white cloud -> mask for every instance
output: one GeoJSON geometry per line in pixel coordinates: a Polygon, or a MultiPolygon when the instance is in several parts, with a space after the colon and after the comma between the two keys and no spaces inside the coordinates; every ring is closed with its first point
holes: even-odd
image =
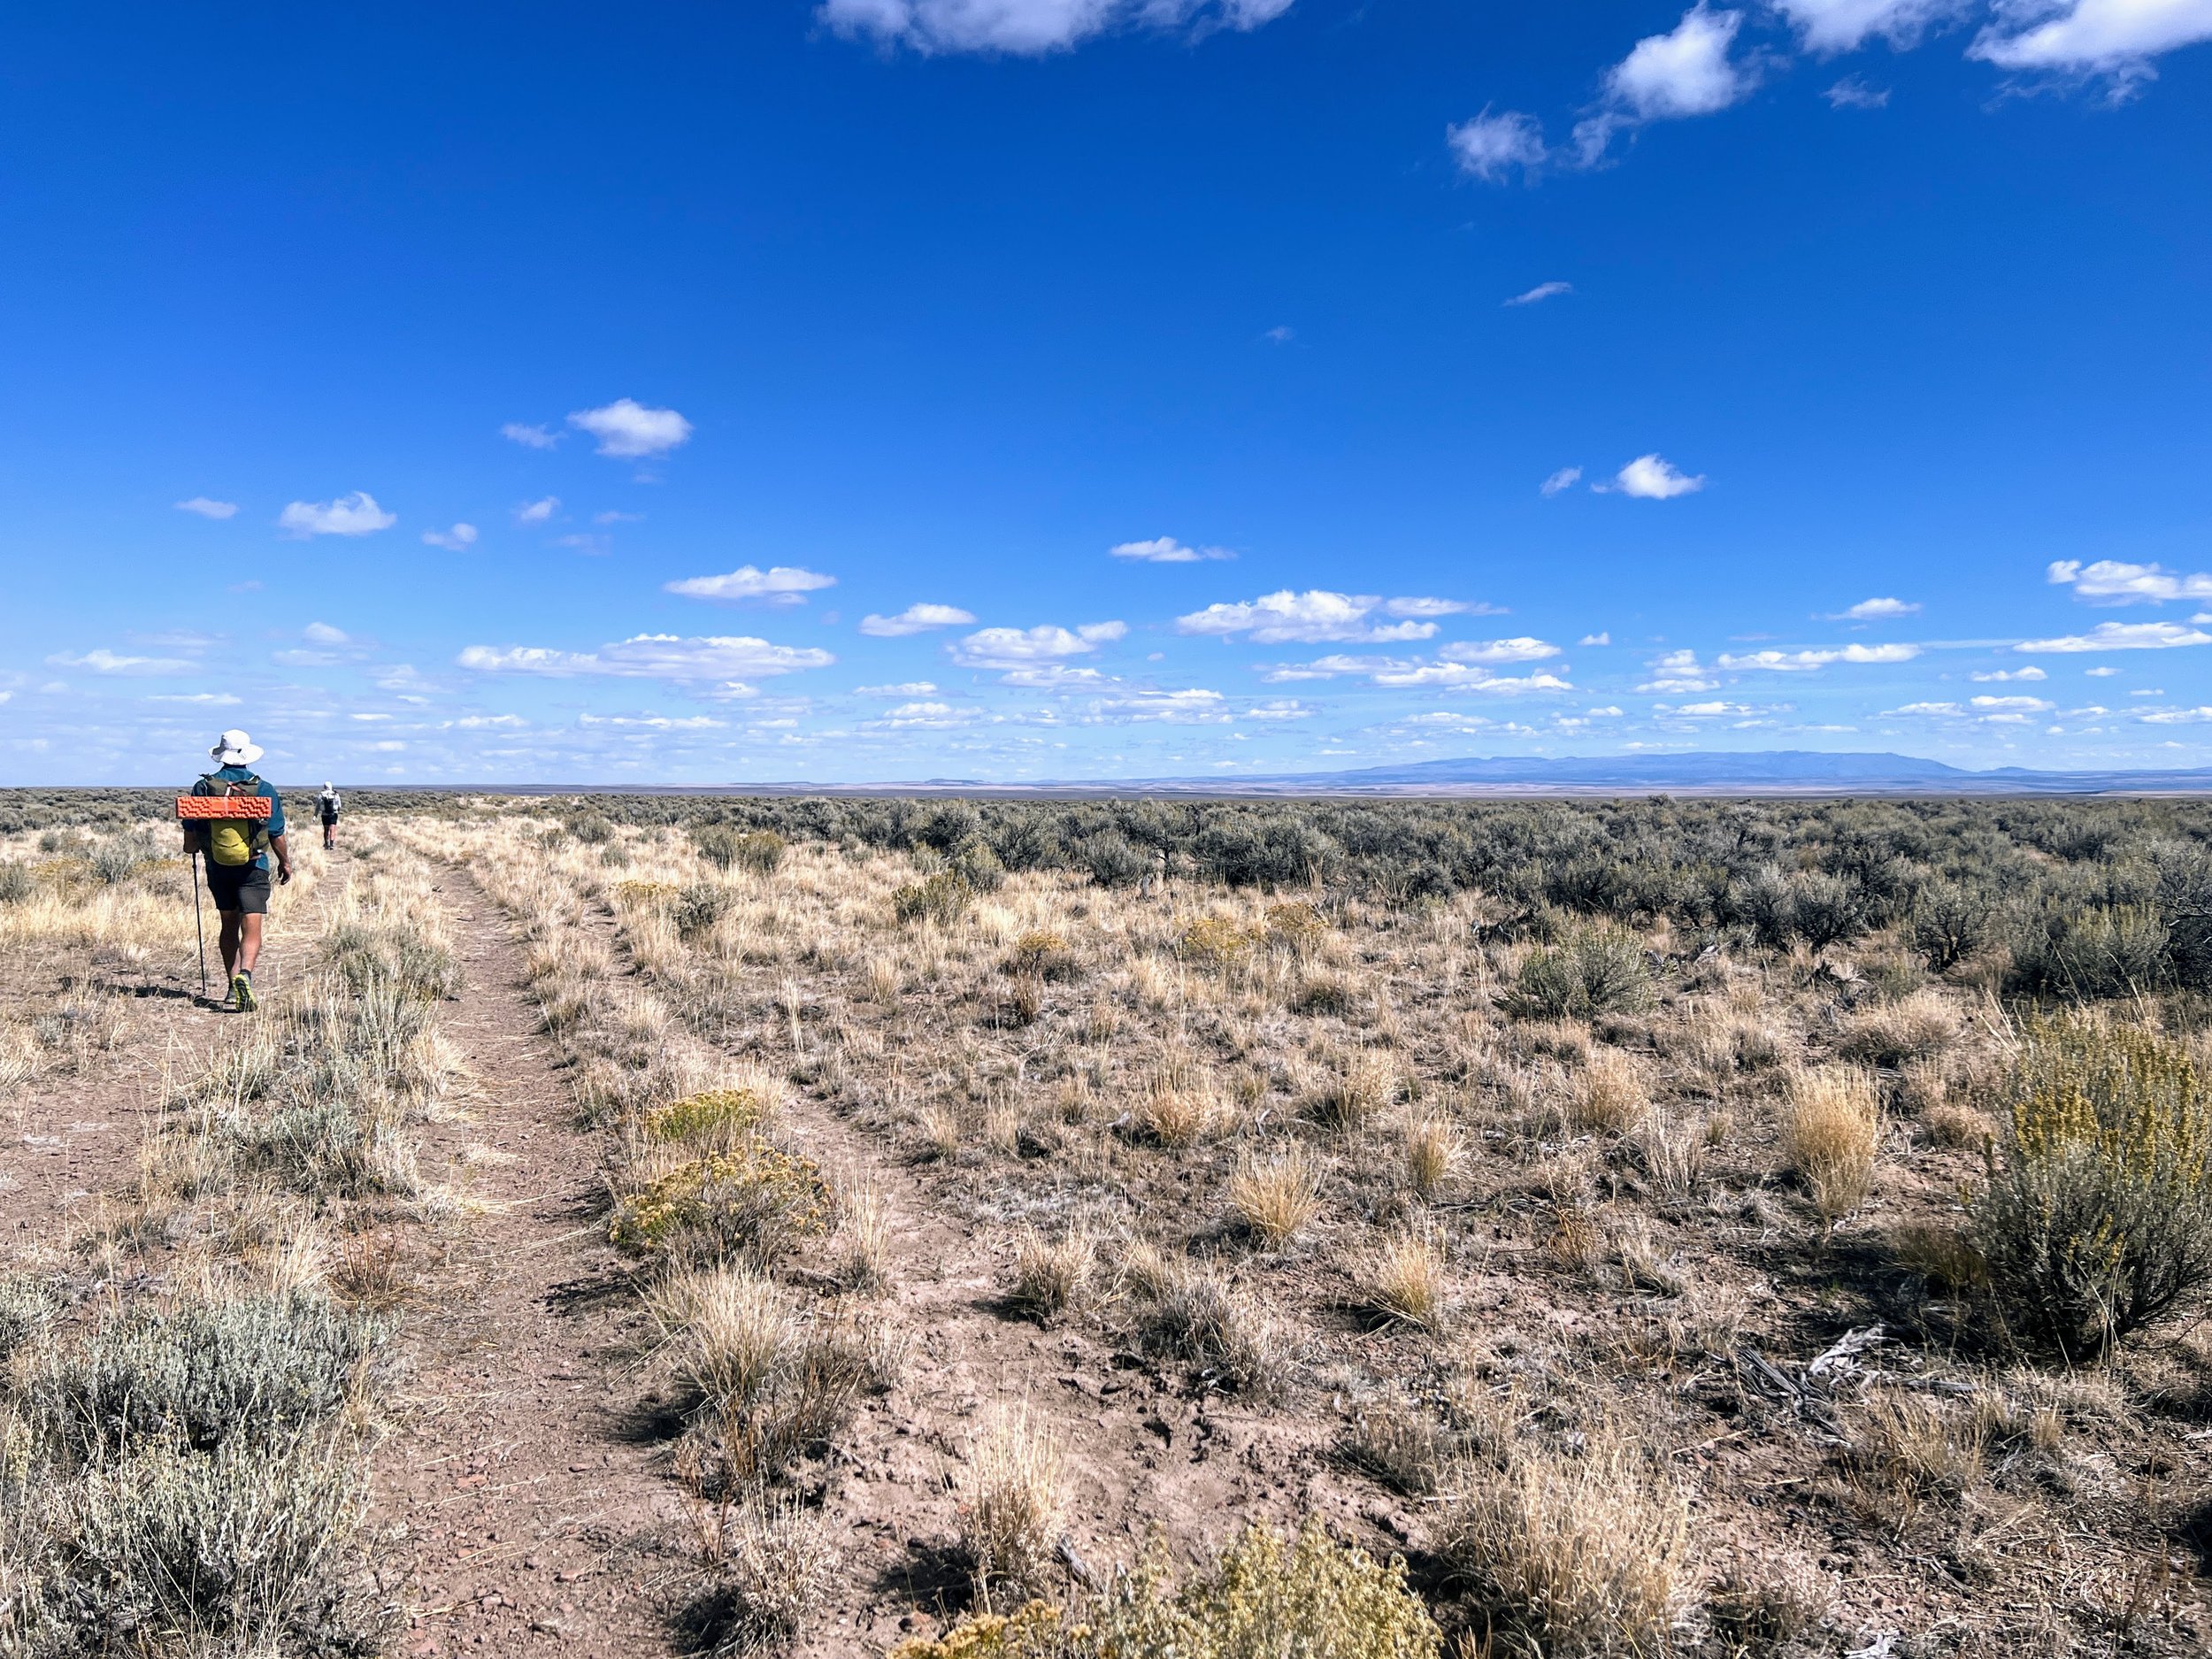
{"type": "Polygon", "coordinates": [[[1797,27],[1807,50],[1819,54],[1850,51],[1878,36],[1900,48],[1914,45],[1926,28],[1966,9],[1962,0],[1769,0],[1770,4],[1797,27]]]}
{"type": "Polygon", "coordinates": [[[672,580],[664,585],[664,591],[686,596],[732,603],[758,603],[781,606],[803,604],[805,594],[836,585],[834,577],[798,567],[774,566],[764,571],[748,564],[728,573],[672,580]]]}
{"type": "Polygon", "coordinates": [[[1602,631],[1584,635],[1578,642],[1581,646],[1604,647],[1611,644],[1609,631],[1602,631]]]}
{"type": "Polygon", "coordinates": [[[1070,49],[1106,32],[1128,27],[1179,27],[1187,25],[1245,31],[1260,27],[1287,11],[1294,0],[824,0],[816,15],[838,33],[927,53],[972,52],[1040,55],[1070,49]]]}
{"type": "Polygon", "coordinates": [[[950,729],[981,718],[981,710],[964,708],[937,701],[909,701],[887,710],[884,715],[862,723],[865,730],[950,729]]]}
{"type": "Polygon", "coordinates": [[[2047,680],[2047,672],[2033,664],[2016,670],[2004,670],[1977,672],[1969,675],[1971,680],[1983,683],[2023,681],[2034,682],[2047,680]]]}
{"type": "Polygon", "coordinates": [[[542,425],[530,425],[516,422],[506,422],[501,427],[502,435],[511,441],[533,449],[549,449],[557,446],[566,434],[553,431],[542,425]]]}
{"type": "Polygon", "coordinates": [[[1693,649],[1679,649],[1664,654],[1650,664],[1651,679],[1634,688],[1640,693],[1665,695],[1687,695],[1716,689],[1718,683],[1709,670],[1700,664],[1693,649]]]}
{"type": "Polygon", "coordinates": [[[643,634],[606,645],[593,652],[572,652],[543,648],[470,646],[455,659],[460,666],[483,672],[525,673],[559,677],[587,675],[659,679],[687,682],[763,677],[831,665],[835,658],[819,649],[779,646],[757,638],[741,636],[681,637],[669,634],[643,634]]]}
{"type": "Polygon", "coordinates": [[[1312,718],[1317,711],[1314,707],[1291,699],[1280,699],[1252,705],[1240,711],[1239,718],[1263,721],[1284,721],[1312,718]]]}
{"type": "Polygon", "coordinates": [[[940,688],[933,682],[924,680],[871,686],[854,687],[853,695],[867,696],[903,698],[924,697],[935,694],[940,688]]]}
{"type": "Polygon", "coordinates": [[[1510,111],[1494,113],[1487,107],[1478,117],[1447,127],[1448,146],[1463,173],[1488,182],[1502,180],[1516,167],[1531,171],[1543,165],[1548,154],[1539,121],[1528,114],[1510,111]]]}
{"type": "Polygon", "coordinates": [[[1571,294],[1574,290],[1571,284],[1563,280],[1550,280],[1540,284],[1502,303],[1508,307],[1517,307],[1539,303],[1550,298],[1571,294]]]}
{"type": "Polygon", "coordinates": [[[1295,329],[1287,326],[1277,326],[1268,329],[1263,334],[1262,338],[1277,346],[1286,345],[1294,339],[1296,334],[1295,329]]]}
{"type": "Polygon", "coordinates": [[[235,695],[227,693],[159,694],[150,696],[147,701],[203,706],[236,706],[243,701],[235,695]]]}
{"type": "Polygon", "coordinates": [[[2212,723],[2212,707],[2200,706],[2197,708],[2147,710],[2136,717],[2142,723],[2158,725],[2199,724],[2212,723]]]}
{"type": "Polygon", "coordinates": [[[560,502],[557,496],[549,495],[516,508],[513,515],[517,523],[522,525],[536,525],[549,522],[559,509],[560,502]]]}
{"type": "Polygon", "coordinates": [[[593,514],[592,523],[601,526],[611,526],[615,524],[642,522],[647,516],[641,512],[633,512],[616,510],[606,510],[593,514]]]}
{"type": "Polygon", "coordinates": [[[327,503],[291,502],[284,508],[278,521],[279,527],[294,536],[303,539],[326,534],[357,536],[384,530],[397,522],[396,516],[380,509],[375,500],[365,492],[357,491],[327,503]]]}
{"type": "Polygon", "coordinates": [[[1863,601],[1849,607],[1840,615],[1844,618],[1864,620],[1895,618],[1916,614],[1923,608],[1917,602],[1905,602],[1893,597],[1873,597],[1863,601]]]}
{"type": "Polygon", "coordinates": [[[1375,685],[1394,687],[1420,687],[1503,695],[1573,691],[1571,684],[1551,672],[1540,672],[1518,678],[1497,675],[1482,667],[1455,662],[1402,664],[1378,669],[1369,676],[1375,685]]]}
{"type": "Polygon", "coordinates": [[[1730,671],[1809,672],[1834,664],[1898,664],[1918,657],[1922,648],[1916,644],[1893,643],[1870,646],[1860,644],[1786,652],[1772,649],[1744,654],[1724,654],[1717,659],[1718,667],[1730,671]]]}
{"type": "Polygon", "coordinates": [[[1386,625],[1371,620],[1372,613],[1385,603],[1379,596],[1347,595],[1325,590],[1310,590],[1302,594],[1286,589],[1248,602],[1217,603],[1178,618],[1178,628],[1182,634],[1225,638],[1242,633],[1257,643],[1343,641],[1351,642],[1386,642],[1427,639],[1436,632],[1435,623],[1411,619],[1386,625]]]}
{"type": "Polygon", "coordinates": [[[1582,163],[1592,165],[1604,154],[1616,133],[1650,121],[1693,117],[1718,111],[1740,101],[1750,92],[1756,77],[1729,58],[1743,19],[1740,12],[1713,12],[1701,0],[1671,33],[1644,37],[1605,76],[1602,107],[1575,127],[1575,137],[1582,163]]]}
{"type": "Polygon", "coordinates": [[[644,406],[626,396],[602,407],[571,413],[568,422],[597,438],[597,454],[619,458],[642,458],[661,456],[686,442],[693,433],[692,424],[674,410],[644,406]]]}
{"type": "Polygon", "coordinates": [[[2084,671],[2086,677],[2102,678],[2117,676],[2123,672],[2118,668],[2108,665],[2100,665],[2084,671]]]}
{"type": "Polygon", "coordinates": [[[1483,602],[1467,602],[1429,596],[1407,596],[1386,599],[1381,608],[1385,613],[1395,618],[1433,618],[1458,615],[1503,615],[1502,608],[1483,602]]]}
{"type": "Polygon", "coordinates": [[[1749,716],[1767,711],[1757,706],[1724,701],[1709,701],[1701,703],[1676,705],[1657,704],[1655,712],[1671,718],[1685,718],[1696,719],[1749,716]]]}
{"type": "Polygon", "coordinates": [[[103,675],[144,676],[193,672],[197,665],[187,660],[119,654],[103,647],[81,654],[57,653],[45,657],[49,664],[60,667],[83,669],[103,675]]]}
{"type": "Polygon", "coordinates": [[[1439,656],[1455,663],[1490,664],[1515,664],[1548,659],[1560,655],[1561,647],[1527,635],[1485,641],[1455,641],[1441,647],[1439,656]]]}
{"type": "Polygon", "coordinates": [[[312,621],[303,631],[303,637],[314,643],[324,645],[340,645],[350,642],[350,636],[345,632],[333,626],[319,621],[312,621]]]}
{"type": "Polygon", "coordinates": [[[2127,79],[2142,79],[2153,73],[2147,60],[2158,54],[2212,39],[2212,0],[1995,0],[1996,20],[1985,27],[1969,50],[1971,56],[2012,70],[2115,73],[2127,79]]]}
{"type": "Polygon", "coordinates": [[[2012,648],[2016,652],[2039,654],[2076,653],[2090,651],[2177,648],[2212,644],[2212,634],[2195,627],[2172,623],[2159,622],[2137,624],[2102,623],[2085,634],[2022,641],[2012,648]]]}
{"type": "Polygon", "coordinates": [[[1687,475],[1654,452],[1635,458],[1622,468],[1612,481],[1592,486],[1597,493],[1619,493],[1639,499],[1666,500],[1701,490],[1708,482],[1704,475],[1687,475]]]}
{"type": "Polygon", "coordinates": [[[976,621],[975,616],[964,609],[941,603],[918,603],[891,617],[871,614],[864,618],[858,626],[860,633],[875,637],[902,637],[935,628],[970,625],[976,621]]]}
{"type": "Polygon", "coordinates": [[[1961,706],[1954,702],[1916,702],[1884,712],[1885,717],[1900,716],[1957,717],[1964,712],[1961,706]]]}
{"type": "Polygon", "coordinates": [[[588,712],[579,715],[579,725],[582,726],[605,726],[664,731],[685,731],[726,728],[728,722],[705,715],[687,717],[655,716],[598,716],[588,712]]]}
{"type": "Polygon", "coordinates": [[[1547,477],[1540,487],[1540,493],[1548,497],[1554,496],[1572,488],[1583,477],[1583,469],[1579,466],[1570,466],[1557,470],[1547,477]]]}
{"type": "Polygon", "coordinates": [[[1220,693],[1204,688],[1186,690],[1140,692],[1093,701],[1084,717],[1085,724],[1160,723],[1185,725],[1228,723],[1233,718],[1220,693]]]}
{"type": "Polygon", "coordinates": [[[1170,537],[1163,536],[1156,538],[1118,544],[1109,549],[1111,557],[1121,559],[1157,563],[1177,564],[1232,559],[1236,557],[1233,552],[1218,547],[1190,548],[1170,537]]]}
{"type": "Polygon", "coordinates": [[[2048,700],[2025,695],[1978,695],[1970,699],[1970,708],[1986,712],[2045,711],[2057,706],[2048,700]]]}
{"type": "Polygon", "coordinates": [[[1062,662],[1048,662],[1010,670],[1000,676],[1000,683],[1024,688],[1053,691],[1095,689],[1116,683],[1113,678],[1094,668],[1071,666],[1062,662]]]}
{"type": "Polygon", "coordinates": [[[2201,600],[2212,597],[2212,575],[2171,572],[2158,565],[2102,560],[2085,565],[2073,559],[2050,563],[2046,576],[2053,585],[2071,586],[2077,597],[2094,603],[2124,604],[2140,603],[2161,603],[2180,599],[2201,600]]]}
{"type": "Polygon", "coordinates": [[[1874,87],[1855,74],[1843,76],[1825,89],[1822,96],[1836,109],[1873,110],[1886,107],[1892,96],[1889,88],[1874,87]]]}
{"type": "Polygon", "coordinates": [[[1126,634],[1125,625],[1118,621],[1085,625],[1074,630],[1046,624],[1025,630],[1010,627],[987,627],[963,638],[949,648],[954,661],[963,667],[1017,670],[1092,652],[1101,643],[1120,639],[1126,634]]]}
{"type": "Polygon", "coordinates": [[[239,511],[237,503],[212,499],[202,495],[174,503],[174,509],[215,520],[224,520],[234,517],[239,511]]]}
{"type": "Polygon", "coordinates": [[[462,551],[472,547],[479,538],[479,533],[475,526],[464,522],[453,524],[449,530],[444,532],[432,531],[425,532],[422,537],[424,543],[449,550],[462,551]]]}

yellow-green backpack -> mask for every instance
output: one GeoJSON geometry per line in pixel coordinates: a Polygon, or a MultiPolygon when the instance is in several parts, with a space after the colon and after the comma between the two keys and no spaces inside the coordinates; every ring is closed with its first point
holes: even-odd
{"type": "MultiPolygon", "coordinates": [[[[220,819],[207,823],[207,853],[211,863],[233,868],[247,865],[267,843],[266,827],[257,820],[220,819]]],[[[242,780],[231,780],[211,775],[201,779],[195,786],[194,795],[224,796],[258,795],[262,781],[255,775],[242,780]]]]}

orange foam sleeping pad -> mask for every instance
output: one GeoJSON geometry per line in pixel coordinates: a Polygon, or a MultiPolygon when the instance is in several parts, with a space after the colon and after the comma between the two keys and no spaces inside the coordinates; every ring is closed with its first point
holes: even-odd
{"type": "Polygon", "coordinates": [[[234,820],[265,820],[272,817],[273,803],[269,798],[259,796],[184,795],[176,799],[176,815],[179,821],[234,820]]]}

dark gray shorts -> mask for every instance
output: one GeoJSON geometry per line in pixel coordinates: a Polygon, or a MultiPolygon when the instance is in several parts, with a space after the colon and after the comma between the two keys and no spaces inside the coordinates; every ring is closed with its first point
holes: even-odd
{"type": "Polygon", "coordinates": [[[206,861],[207,887],[219,912],[265,915],[268,911],[272,885],[270,870],[254,861],[242,866],[225,866],[210,859],[206,861]]]}

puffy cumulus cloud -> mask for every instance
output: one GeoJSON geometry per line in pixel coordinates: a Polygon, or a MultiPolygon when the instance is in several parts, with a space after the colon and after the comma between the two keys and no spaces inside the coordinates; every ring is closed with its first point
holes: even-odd
{"type": "Polygon", "coordinates": [[[1084,724],[1101,725],[1160,723],[1179,725],[1216,725],[1230,723],[1233,717],[1220,692],[1196,688],[1173,691],[1142,691],[1093,700],[1081,718],[1084,724]]]}
{"type": "Polygon", "coordinates": [[[676,580],[664,584],[664,591],[681,595],[729,603],[757,603],[782,606],[803,603],[805,594],[834,586],[836,578],[798,567],[773,566],[764,571],[747,564],[728,573],[676,580]]]}
{"type": "Polygon", "coordinates": [[[1551,280],[1544,282],[1505,300],[1502,303],[1507,307],[1519,307],[1540,303],[1548,299],[1571,294],[1574,291],[1571,284],[1563,280],[1551,280]]]}
{"type": "Polygon", "coordinates": [[[1932,25],[1945,21],[1967,9],[1967,0],[1768,0],[1772,7],[1795,26],[1807,50],[1820,54],[1848,52],[1878,37],[1899,48],[1912,46],[1932,25]]]}
{"type": "Polygon", "coordinates": [[[1917,602],[1907,602],[1893,597],[1872,597],[1857,603],[1839,614],[1841,618],[1869,620],[1900,618],[1918,613],[1923,607],[1917,602]]]}
{"type": "Polygon", "coordinates": [[[674,717],[663,715],[598,716],[588,712],[579,715],[579,725],[584,727],[633,728],[648,732],[675,732],[726,729],[729,722],[709,716],[674,717]]]}
{"type": "Polygon", "coordinates": [[[1592,488],[1596,493],[1617,493],[1640,499],[1668,500],[1704,489],[1708,479],[1703,475],[1687,475],[1656,453],[1640,456],[1624,465],[1611,481],[1595,484],[1592,488]]]}
{"type": "Polygon", "coordinates": [[[880,716],[861,722],[861,729],[872,731],[948,730],[971,724],[984,717],[979,710],[934,700],[918,700],[899,703],[880,716]]]}
{"type": "Polygon", "coordinates": [[[1897,643],[1870,646],[1857,643],[1839,648],[1821,648],[1786,652],[1776,649],[1739,654],[1722,654],[1717,660],[1718,667],[1732,672],[1809,672],[1832,664],[1878,664],[1908,662],[1919,656],[1922,649],[1917,644],[1897,643]]]}
{"type": "Polygon", "coordinates": [[[1319,711],[1314,707],[1294,699],[1279,699],[1250,704],[1239,712],[1238,718],[1266,722],[1295,720],[1311,718],[1319,711]]]}
{"type": "Polygon", "coordinates": [[[1441,647],[1438,653],[1442,658],[1457,663],[1475,664],[1517,664],[1548,659],[1561,655],[1561,647],[1527,635],[1510,638],[1477,641],[1455,641],[1441,647]]]}
{"type": "Polygon", "coordinates": [[[1976,672],[1970,674],[1970,680],[1980,683],[2001,683],[2019,681],[2033,682],[2045,680],[2048,677],[2046,671],[2034,665],[2029,665],[2016,670],[2003,670],[1976,672]]]}
{"type": "Polygon", "coordinates": [[[313,643],[327,646],[345,645],[351,642],[351,636],[343,630],[319,620],[311,622],[302,632],[302,637],[313,643]]]}
{"type": "MultiPolygon", "coordinates": [[[[736,681],[832,665],[835,658],[825,649],[783,646],[748,636],[683,637],[671,634],[641,634],[583,653],[544,648],[469,646],[455,659],[460,667],[488,673],[520,673],[559,677],[588,675],[660,679],[677,682],[736,681]]],[[[750,695],[742,687],[735,695],[750,695]]]]}
{"type": "Polygon", "coordinates": [[[890,684],[855,687],[852,691],[855,695],[891,698],[905,698],[926,697],[935,694],[939,688],[933,681],[919,680],[890,684]]]}
{"type": "Polygon", "coordinates": [[[2048,700],[2027,695],[1977,695],[1970,699],[1970,706],[1974,710],[1985,712],[2032,712],[2049,710],[2057,705],[2048,700]]]}
{"type": "Polygon", "coordinates": [[[1601,106],[1573,129],[1577,150],[1584,165],[1594,165],[1603,156],[1617,134],[1652,121],[1687,118],[1717,112],[1743,99],[1755,85],[1755,75],[1730,57],[1744,17],[1740,12],[1714,11],[1700,0],[1670,33],[1644,37],[1605,76],[1601,106]]]}
{"type": "Polygon", "coordinates": [[[2165,622],[2123,624],[2107,622],[2099,625],[2086,634],[2021,641],[2012,648],[2016,652],[2036,654],[2065,654],[2111,650],[2170,649],[2212,644],[2212,635],[2195,626],[2165,622]]]}
{"type": "Polygon", "coordinates": [[[1064,692],[1101,688],[1117,683],[1115,678],[1094,667],[1072,666],[1062,662],[1049,662],[1010,669],[999,676],[1001,684],[1029,689],[1064,692]]]}
{"type": "Polygon", "coordinates": [[[204,495],[196,495],[173,503],[175,510],[215,520],[227,520],[235,516],[239,510],[237,503],[213,499],[204,495]]]}
{"type": "Polygon", "coordinates": [[[1130,27],[1224,28],[1246,32],[1263,26],[1287,12],[1294,0],[824,0],[816,15],[838,34],[930,54],[976,52],[1033,56],[1069,50],[1104,33],[1130,27]]]}
{"type": "Polygon", "coordinates": [[[1516,168],[1530,173],[1544,165],[1549,155],[1540,122],[1529,114],[1511,111],[1494,112],[1488,108],[1467,121],[1447,126],[1447,143],[1454,160],[1463,174],[1489,183],[1507,179],[1516,168]]]}
{"type": "Polygon", "coordinates": [[[1213,546],[1194,549],[1171,537],[1163,536],[1117,544],[1109,549],[1110,557],[1125,560],[1167,564],[1180,564],[1233,559],[1237,556],[1231,550],[1213,546]]]}
{"type": "Polygon", "coordinates": [[[1704,719],[1751,717],[1770,713],[1776,709],[1786,710],[1790,705],[1776,705],[1772,708],[1724,701],[1715,700],[1678,705],[1655,704],[1655,714],[1670,718],[1704,719]]]}
{"type": "Polygon", "coordinates": [[[1570,489],[1583,478],[1583,469],[1579,465],[1560,468],[1548,475],[1540,486],[1540,494],[1547,497],[1555,496],[1570,489]]]}
{"type": "Polygon", "coordinates": [[[2212,723],[2212,707],[2199,706],[2186,709],[2166,709],[2146,710],[2134,717],[2140,723],[2154,725],[2190,725],[2212,723]]]}
{"type": "Polygon", "coordinates": [[[1901,717],[1958,717],[1965,711],[1958,703],[1945,701],[1923,701],[1904,704],[1896,709],[1883,711],[1883,718],[1901,717]]]}
{"type": "Polygon", "coordinates": [[[515,508],[513,515],[517,523],[526,526],[543,524],[550,521],[560,507],[560,501],[557,496],[549,495],[515,508]]]}
{"type": "Polygon", "coordinates": [[[284,508],[277,522],[280,529],[300,540],[322,535],[360,536],[387,529],[397,522],[396,516],[381,509],[371,495],[360,490],[326,503],[292,502],[284,508]]]}
{"type": "Polygon", "coordinates": [[[426,531],[421,538],[424,543],[453,551],[463,551],[473,546],[480,538],[477,527],[465,522],[457,522],[446,531],[426,531]]]}
{"type": "Polygon", "coordinates": [[[1427,639],[1436,633],[1435,623],[1414,618],[1388,624],[1372,620],[1376,611],[1387,609],[1380,596],[1349,595],[1325,590],[1310,590],[1302,594],[1286,589],[1248,602],[1217,603],[1177,618],[1178,631],[1186,634],[1226,638],[1243,634],[1257,643],[1322,642],[1388,642],[1427,639]]]}
{"type": "Polygon", "coordinates": [[[860,633],[874,637],[902,637],[933,629],[974,624],[977,618],[969,611],[953,605],[928,603],[918,603],[890,617],[873,614],[866,615],[858,626],[860,633]]]}
{"type": "Polygon", "coordinates": [[[1970,55],[2006,69],[2078,74],[2111,74],[2127,83],[2154,74],[2149,60],[2160,54],[2212,39],[2212,0],[1995,0],[1995,17],[1970,48],[1970,55]]]}
{"type": "Polygon", "coordinates": [[[1518,678],[1499,675],[1478,665],[1455,661],[1394,664],[1372,669],[1368,677],[1374,685],[1393,687],[1415,687],[1509,695],[1573,691],[1572,685],[1553,673],[1540,672],[1518,678]]]}
{"type": "Polygon", "coordinates": [[[2104,559],[2090,563],[2066,559],[2049,564],[2046,575],[2051,584],[2070,587],[2078,599],[2101,604],[2161,603],[2180,599],[2199,600],[2212,598],[2212,575],[2172,572],[2155,564],[2138,564],[2104,559]]]}
{"type": "Polygon", "coordinates": [[[511,421],[503,424],[500,429],[502,435],[511,441],[532,449],[549,449],[555,448],[566,434],[556,432],[542,425],[534,425],[511,421]]]}
{"type": "Polygon", "coordinates": [[[1123,638],[1127,626],[1118,620],[1081,626],[1073,630],[1053,625],[1041,625],[1025,630],[1010,627],[987,627],[965,636],[949,648],[953,660],[961,666],[983,669],[1018,670],[1090,653],[1102,644],[1123,638]]]}
{"type": "Polygon", "coordinates": [[[106,648],[96,648],[81,654],[54,653],[44,660],[52,666],[83,670],[104,675],[133,676],[152,676],[193,672],[197,664],[180,658],[119,654],[106,648]]]}
{"type": "Polygon", "coordinates": [[[1609,647],[1611,643],[1609,631],[1600,631],[1582,636],[1578,642],[1582,647],[1609,647]]]}
{"type": "Polygon", "coordinates": [[[596,453],[615,458],[641,459],[663,456],[688,441],[694,430],[691,423],[673,409],[648,407],[625,396],[607,405],[571,413],[568,422],[597,439],[596,453]]]}
{"type": "Polygon", "coordinates": [[[1699,663],[1694,649],[1680,649],[1663,654],[1650,664],[1650,679],[1634,688],[1640,693],[1673,695],[1690,695],[1715,689],[1718,684],[1710,671],[1699,663]]]}

